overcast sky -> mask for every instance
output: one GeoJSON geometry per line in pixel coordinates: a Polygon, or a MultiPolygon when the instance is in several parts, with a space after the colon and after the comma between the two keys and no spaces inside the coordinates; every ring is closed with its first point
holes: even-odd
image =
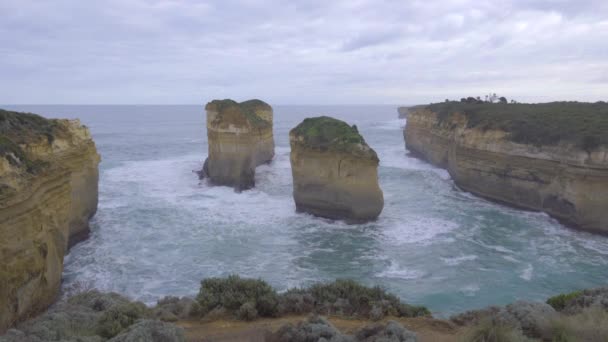
{"type": "Polygon", "coordinates": [[[209,1],[187,0],[0,0],[0,104],[199,104],[214,98],[259,98],[274,104],[415,104],[493,92],[522,101],[542,102],[556,100],[608,100],[608,0],[507,0],[499,1],[463,0],[423,1],[335,0],[225,0],[209,1]]]}

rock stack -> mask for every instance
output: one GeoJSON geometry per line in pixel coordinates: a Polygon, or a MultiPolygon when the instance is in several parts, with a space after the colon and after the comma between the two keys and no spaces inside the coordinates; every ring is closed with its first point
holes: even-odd
{"type": "Polygon", "coordinates": [[[200,177],[206,177],[214,184],[234,187],[238,192],[255,186],[255,169],[258,165],[270,162],[274,156],[273,121],[273,111],[271,106],[261,100],[251,100],[240,103],[228,99],[209,102],[205,108],[207,112],[208,154],[200,177]]]}
{"type": "Polygon", "coordinates": [[[383,194],[379,186],[377,169],[379,162],[376,152],[369,147],[355,126],[350,126],[345,122],[329,117],[308,118],[290,131],[291,161],[293,180],[293,194],[297,210],[332,219],[342,219],[352,223],[364,222],[376,219],[383,209],[383,194]]]}

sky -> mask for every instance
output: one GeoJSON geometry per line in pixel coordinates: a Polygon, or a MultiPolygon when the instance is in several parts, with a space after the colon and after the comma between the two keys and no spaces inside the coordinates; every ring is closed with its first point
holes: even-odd
{"type": "Polygon", "coordinates": [[[0,0],[0,104],[201,104],[215,98],[261,99],[272,104],[419,104],[496,93],[521,102],[544,102],[557,100],[608,101],[608,0],[505,0],[501,1],[465,0],[309,0],[233,0],[211,1],[185,0],[0,0]]]}

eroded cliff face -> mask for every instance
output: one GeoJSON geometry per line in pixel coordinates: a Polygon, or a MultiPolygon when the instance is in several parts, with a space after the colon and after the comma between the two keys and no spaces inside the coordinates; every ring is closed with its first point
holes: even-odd
{"type": "Polygon", "coordinates": [[[60,287],[64,255],[70,245],[86,237],[89,231],[88,220],[95,214],[97,206],[98,166],[100,159],[88,130],[76,120],[48,120],[34,115],[0,111],[0,333],[18,320],[26,318],[43,310],[54,301],[60,287]]]}
{"type": "Polygon", "coordinates": [[[608,147],[600,146],[589,152],[571,143],[563,142],[553,145],[538,146],[513,142],[506,131],[493,129],[468,128],[466,116],[455,112],[445,120],[439,120],[438,114],[422,107],[409,113],[404,134],[407,149],[414,154],[436,165],[447,169],[457,185],[466,191],[494,200],[527,209],[543,211],[569,224],[584,230],[608,234],[608,157],[608,147]]]}
{"type": "Polygon", "coordinates": [[[356,129],[339,120],[326,117],[308,118],[290,132],[291,152],[290,156],[293,180],[293,194],[297,210],[332,219],[343,219],[349,222],[363,222],[377,219],[383,208],[383,194],[379,186],[377,169],[379,160],[374,150],[367,145],[356,129]]]}
{"type": "Polygon", "coordinates": [[[206,105],[207,117],[208,149],[208,156],[203,169],[201,175],[209,178],[213,184],[230,186],[239,191],[255,187],[255,168],[259,165],[270,162],[274,156],[273,121],[273,111],[271,106],[260,100],[252,100],[240,103],[230,100],[214,100],[206,105]]]}
{"type": "Polygon", "coordinates": [[[398,107],[398,117],[401,118],[407,118],[408,111],[408,107],[398,107]]]}

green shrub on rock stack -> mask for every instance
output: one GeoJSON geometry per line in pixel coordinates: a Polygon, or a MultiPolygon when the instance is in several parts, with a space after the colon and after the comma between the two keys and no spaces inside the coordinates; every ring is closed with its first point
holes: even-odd
{"type": "Polygon", "coordinates": [[[349,222],[363,222],[376,219],[382,211],[384,202],[382,191],[379,187],[377,169],[379,162],[376,152],[369,147],[355,125],[351,126],[344,122],[330,117],[307,118],[290,132],[291,158],[293,181],[293,194],[297,210],[332,219],[343,219],[349,222]]]}

